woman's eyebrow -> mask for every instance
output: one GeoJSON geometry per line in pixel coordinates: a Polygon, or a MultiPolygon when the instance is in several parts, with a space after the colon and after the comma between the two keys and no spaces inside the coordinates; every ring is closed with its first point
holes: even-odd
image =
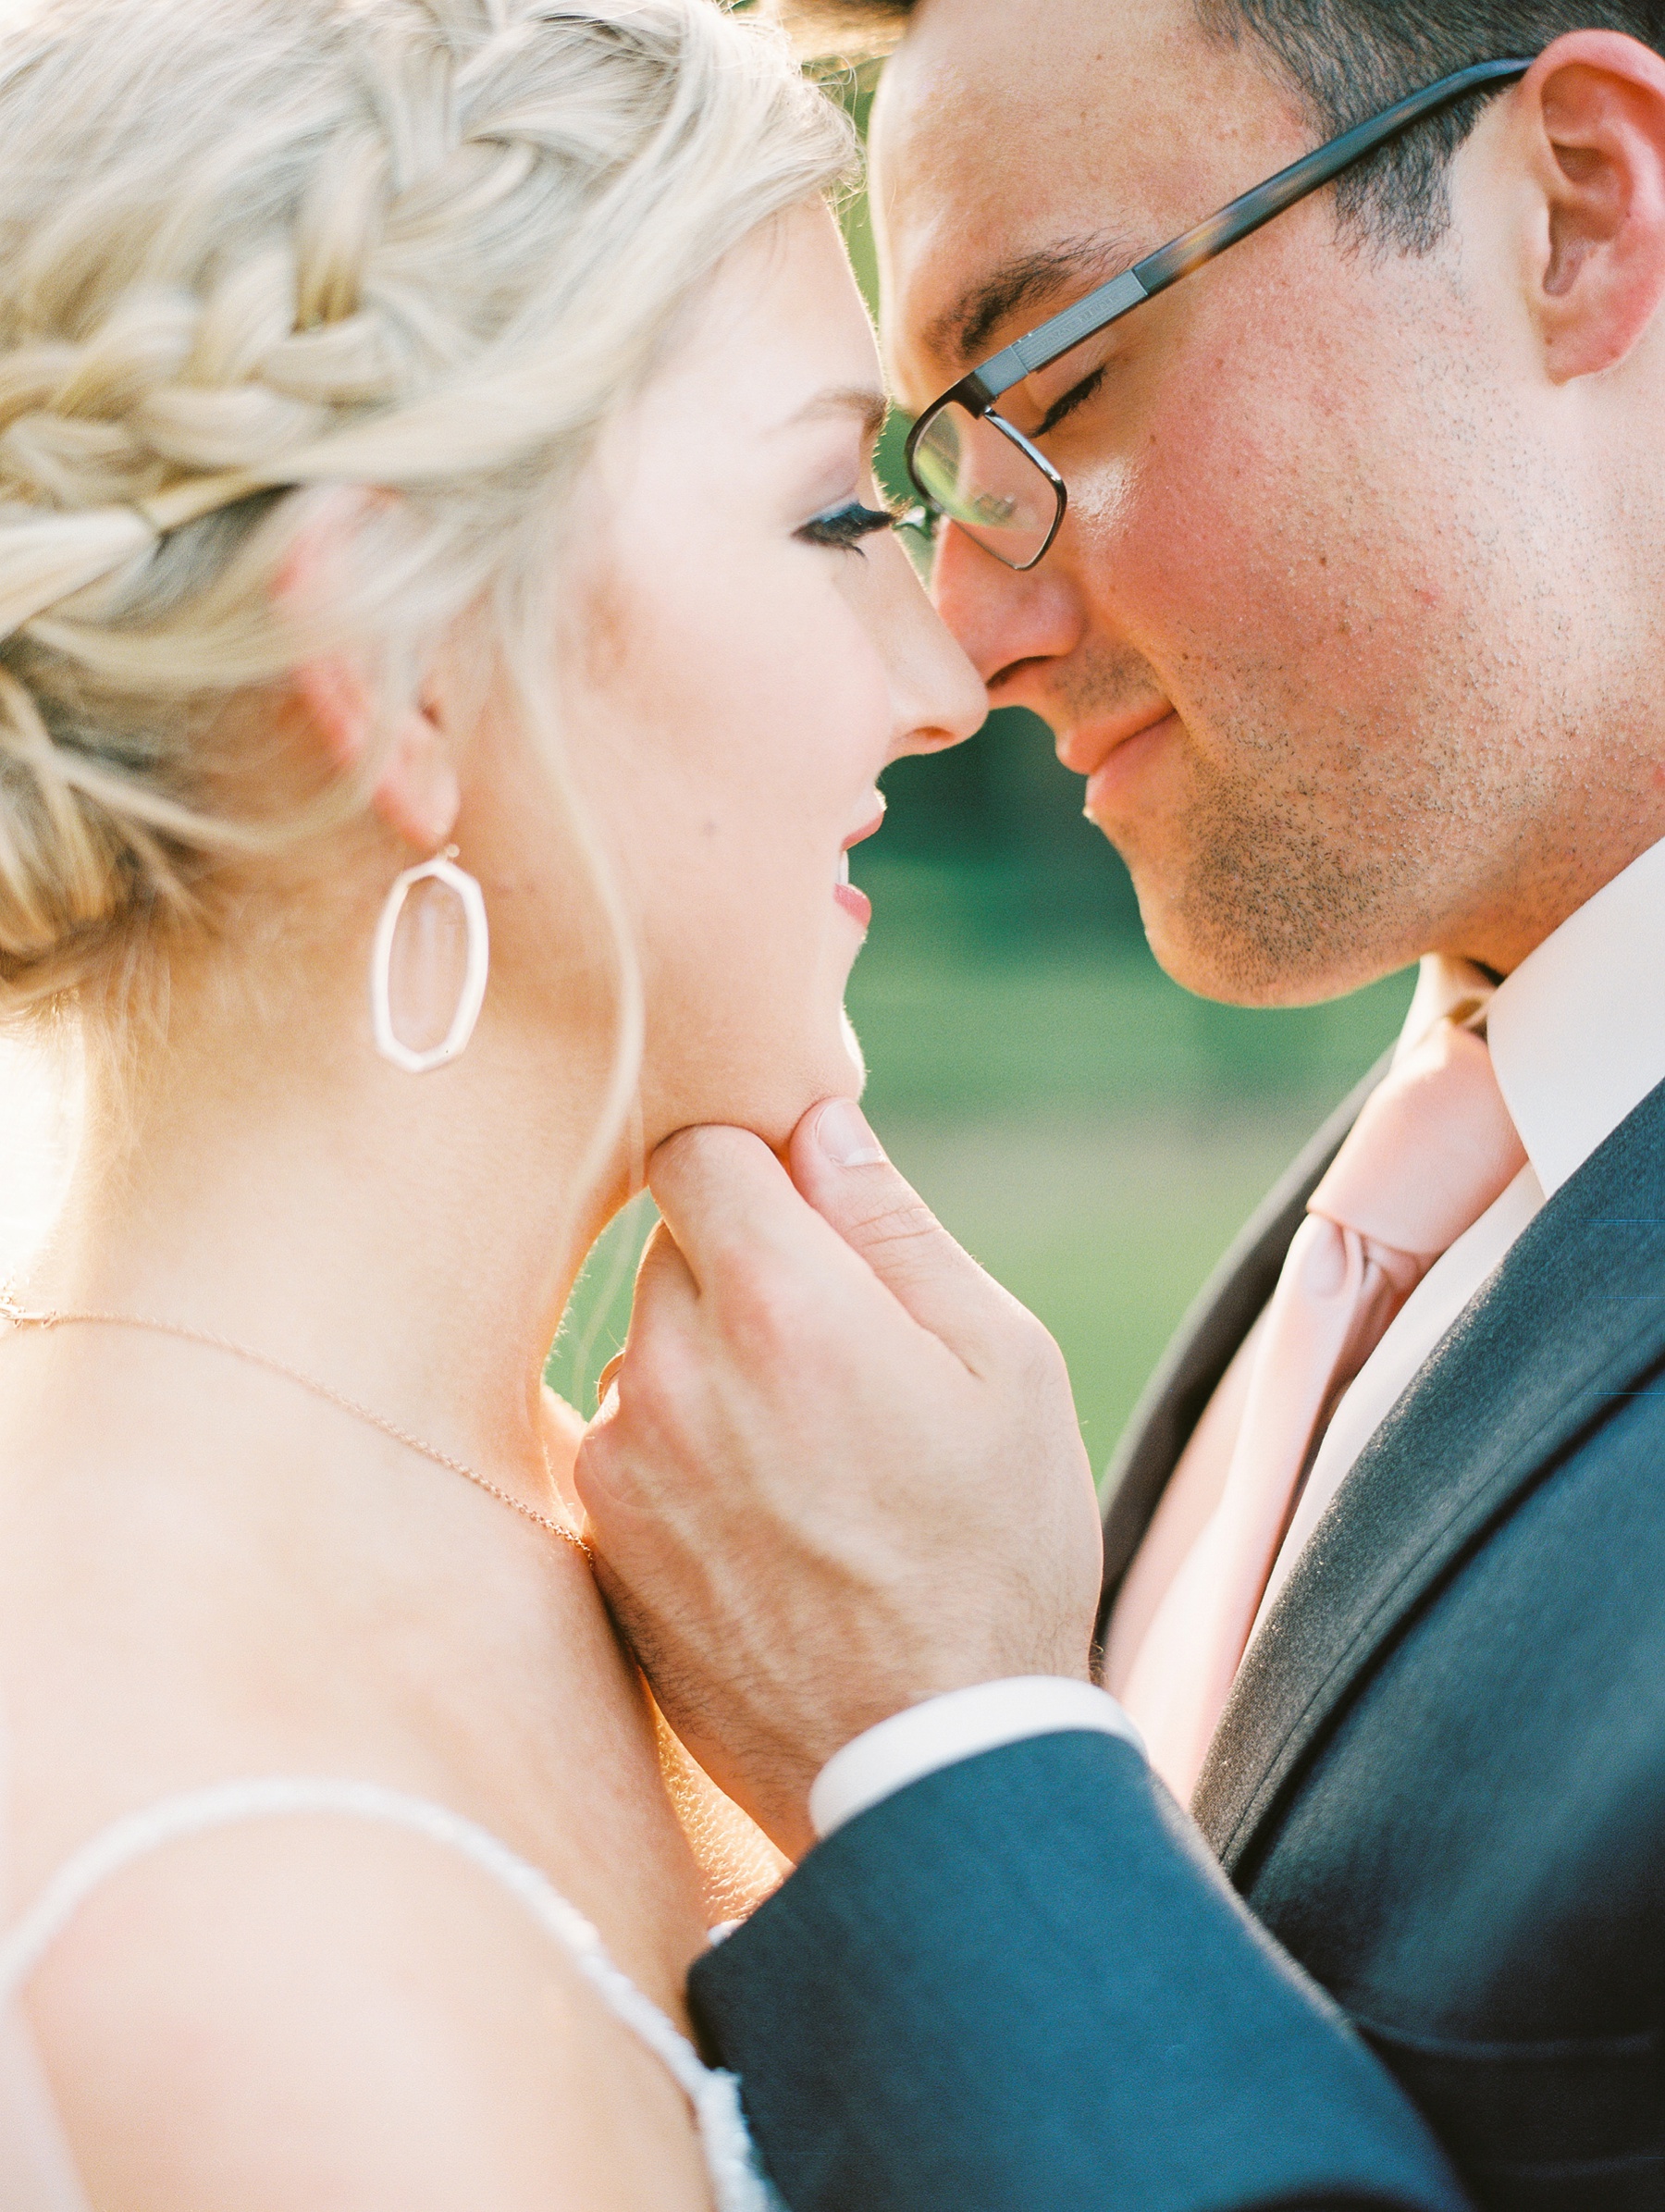
{"type": "Polygon", "coordinates": [[[885,424],[890,406],[888,396],[877,387],[831,387],[816,394],[780,426],[789,428],[840,414],[855,414],[867,439],[876,439],[885,424]]]}

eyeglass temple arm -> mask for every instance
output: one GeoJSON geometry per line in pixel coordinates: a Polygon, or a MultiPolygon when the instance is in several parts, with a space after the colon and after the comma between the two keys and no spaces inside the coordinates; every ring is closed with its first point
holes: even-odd
{"type": "Polygon", "coordinates": [[[1240,240],[1417,122],[1476,91],[1520,79],[1533,67],[1531,58],[1479,63],[1425,87],[1302,157],[1154,252],[985,362],[956,389],[971,404],[988,405],[1014,385],[1240,240]]]}

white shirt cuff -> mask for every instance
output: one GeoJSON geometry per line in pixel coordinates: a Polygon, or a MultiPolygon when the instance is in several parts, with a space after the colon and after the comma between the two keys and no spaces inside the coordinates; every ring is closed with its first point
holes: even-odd
{"type": "Polygon", "coordinates": [[[809,1794],[809,1815],[818,1836],[823,1839],[860,1813],[930,1773],[992,1749],[1052,1733],[1092,1731],[1122,1737],[1143,1754],[1143,1740],[1119,1703],[1104,1690],[1071,1677],[1020,1677],[990,1682],[946,1693],[904,1711],[873,1726],[837,1752],[821,1770],[809,1794]]]}

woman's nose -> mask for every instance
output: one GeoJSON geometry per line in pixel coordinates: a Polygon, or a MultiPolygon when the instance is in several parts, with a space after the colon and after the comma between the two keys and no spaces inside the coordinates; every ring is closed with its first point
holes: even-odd
{"type": "Polygon", "coordinates": [[[989,703],[985,687],[969,660],[944,624],[926,607],[923,611],[931,630],[910,682],[905,688],[894,756],[949,748],[976,734],[987,717],[989,703]]]}
{"type": "Polygon", "coordinates": [[[888,669],[893,713],[889,758],[949,748],[974,735],[987,718],[988,701],[984,685],[962,649],[930,601],[909,558],[894,536],[872,557],[871,574],[878,594],[872,602],[877,636],[888,669]]]}

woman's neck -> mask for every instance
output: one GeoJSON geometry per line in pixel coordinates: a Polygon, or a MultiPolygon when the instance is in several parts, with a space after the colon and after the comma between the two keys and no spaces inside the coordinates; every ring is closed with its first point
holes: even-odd
{"type": "Polygon", "coordinates": [[[606,1081],[599,1049],[571,1038],[514,1039],[484,1019],[471,1051],[454,1066],[414,1079],[380,1062],[353,1022],[301,1017],[255,1022],[207,989],[174,1001],[165,1051],[117,1056],[90,1051],[83,1140],[60,1228],[30,1277],[31,1300],[62,1310],[121,1314],[191,1326],[279,1360],[528,1496],[543,1489],[543,1439],[538,1388],[543,1360],[583,1255],[609,1211],[608,1199],[582,1193],[606,1081]]]}

